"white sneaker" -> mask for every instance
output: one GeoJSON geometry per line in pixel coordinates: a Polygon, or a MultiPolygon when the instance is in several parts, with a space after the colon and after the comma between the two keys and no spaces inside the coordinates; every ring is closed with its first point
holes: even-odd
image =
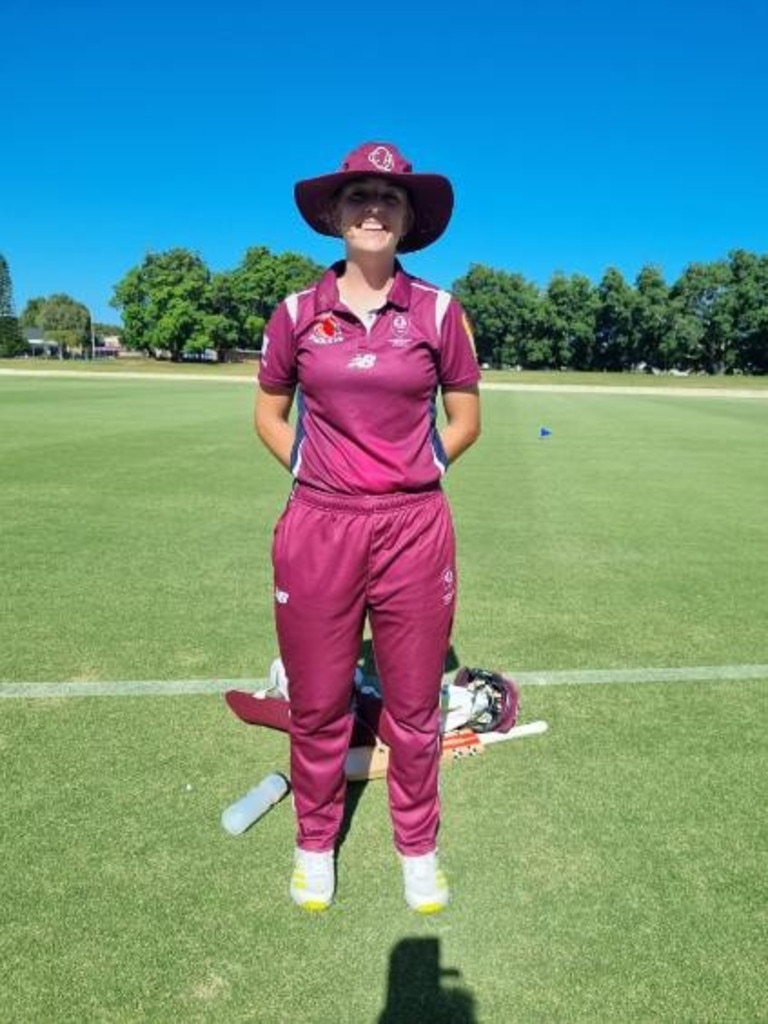
{"type": "Polygon", "coordinates": [[[401,856],[405,889],[405,899],[410,908],[422,914],[432,914],[442,911],[449,902],[450,894],[445,875],[438,865],[437,854],[433,852],[422,856],[401,856]]]}
{"type": "Polygon", "coordinates": [[[335,888],[335,875],[334,854],[332,850],[318,853],[295,848],[295,861],[290,886],[290,894],[293,901],[307,911],[324,911],[331,905],[335,888]]]}

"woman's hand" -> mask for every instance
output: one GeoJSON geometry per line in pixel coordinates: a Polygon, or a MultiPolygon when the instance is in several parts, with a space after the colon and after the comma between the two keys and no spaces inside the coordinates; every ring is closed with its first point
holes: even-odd
{"type": "Polygon", "coordinates": [[[479,390],[477,384],[463,388],[443,389],[442,398],[447,422],[441,434],[443,448],[451,464],[479,438],[481,431],[481,420],[479,390]]]}
{"type": "Polygon", "coordinates": [[[295,431],[289,420],[290,413],[295,392],[260,385],[257,391],[254,415],[254,427],[260,439],[275,458],[287,469],[291,470],[291,458],[295,437],[295,431]]]}

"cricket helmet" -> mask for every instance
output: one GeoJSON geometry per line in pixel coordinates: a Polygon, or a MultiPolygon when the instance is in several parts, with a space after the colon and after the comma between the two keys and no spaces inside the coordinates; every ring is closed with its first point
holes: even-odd
{"type": "Polygon", "coordinates": [[[520,694],[519,685],[513,680],[497,672],[480,668],[461,667],[457,672],[452,684],[467,689],[472,695],[472,711],[467,727],[478,733],[494,731],[507,732],[515,725],[520,707],[520,694]]]}

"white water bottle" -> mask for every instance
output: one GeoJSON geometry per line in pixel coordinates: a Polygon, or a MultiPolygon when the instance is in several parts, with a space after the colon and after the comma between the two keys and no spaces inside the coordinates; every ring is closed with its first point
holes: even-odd
{"type": "Polygon", "coordinates": [[[221,819],[222,826],[231,835],[240,835],[253,824],[287,793],[289,786],[287,779],[281,773],[273,773],[264,778],[260,783],[239,800],[224,810],[221,819]]]}

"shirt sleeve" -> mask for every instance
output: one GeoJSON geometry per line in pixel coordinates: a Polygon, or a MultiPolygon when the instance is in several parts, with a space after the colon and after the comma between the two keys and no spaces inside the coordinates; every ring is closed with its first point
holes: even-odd
{"type": "Polygon", "coordinates": [[[480,380],[481,375],[477,360],[472,331],[464,310],[456,299],[451,298],[441,326],[440,347],[440,383],[442,387],[463,387],[475,384],[480,380]]]}
{"type": "Polygon", "coordinates": [[[264,330],[258,378],[260,385],[289,389],[296,388],[297,375],[293,322],[285,300],[278,305],[264,330]]]}

